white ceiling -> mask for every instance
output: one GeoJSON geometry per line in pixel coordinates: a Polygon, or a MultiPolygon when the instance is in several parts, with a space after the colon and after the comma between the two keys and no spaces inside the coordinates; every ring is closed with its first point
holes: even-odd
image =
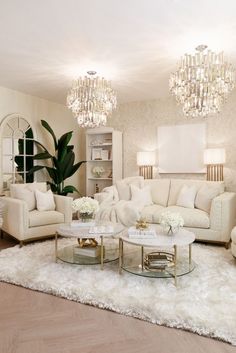
{"type": "Polygon", "coordinates": [[[87,70],[96,70],[99,75],[111,79],[113,87],[117,92],[119,102],[153,99],[168,95],[168,77],[175,68],[179,57],[186,52],[193,52],[195,47],[199,44],[206,44],[213,50],[224,50],[228,58],[236,65],[236,0],[230,0],[46,0],[0,0],[0,85],[65,104],[67,91],[73,77],[80,74],[84,75],[87,70]]]}

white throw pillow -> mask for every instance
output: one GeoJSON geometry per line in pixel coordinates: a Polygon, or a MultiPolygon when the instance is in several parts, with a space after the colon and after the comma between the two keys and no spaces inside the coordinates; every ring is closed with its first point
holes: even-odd
{"type": "Polygon", "coordinates": [[[195,207],[204,211],[208,213],[210,213],[211,205],[213,199],[220,194],[219,189],[219,188],[211,186],[203,185],[198,192],[196,198],[195,203],[195,207]]]}
{"type": "Polygon", "coordinates": [[[139,206],[145,207],[143,206],[148,206],[153,204],[151,194],[150,186],[148,185],[144,187],[141,189],[132,184],[130,185],[131,193],[131,201],[135,202],[139,208],[139,206]]]}
{"type": "Polygon", "coordinates": [[[49,190],[46,192],[45,193],[38,190],[35,190],[36,202],[38,211],[48,211],[55,210],[55,205],[54,198],[53,194],[51,190],[49,190]]]}
{"type": "Polygon", "coordinates": [[[197,191],[195,186],[190,186],[184,185],[181,189],[179,194],[178,197],[176,205],[179,206],[187,208],[194,208],[194,203],[197,191]]]}
{"type": "Polygon", "coordinates": [[[28,187],[16,187],[14,191],[14,197],[17,199],[22,200],[26,202],[28,207],[28,210],[31,211],[36,208],[36,204],[35,195],[34,191],[29,189],[28,187]]]}
{"type": "Polygon", "coordinates": [[[125,200],[127,201],[131,199],[131,194],[130,185],[134,185],[138,187],[138,188],[142,188],[144,185],[144,178],[140,176],[137,176],[133,177],[128,177],[124,179],[120,180],[116,182],[116,186],[119,198],[119,200],[125,200]]]}
{"type": "Polygon", "coordinates": [[[126,201],[130,200],[131,195],[130,192],[130,185],[127,184],[123,181],[117,181],[116,184],[117,189],[119,197],[119,200],[126,200],[126,201]]]}

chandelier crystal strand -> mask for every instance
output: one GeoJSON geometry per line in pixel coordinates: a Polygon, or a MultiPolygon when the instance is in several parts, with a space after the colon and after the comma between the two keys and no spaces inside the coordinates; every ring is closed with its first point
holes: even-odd
{"type": "Polygon", "coordinates": [[[82,127],[92,127],[92,128],[106,125],[107,118],[112,112],[116,107],[117,102],[116,100],[116,96],[111,86],[110,82],[103,78],[95,77],[96,72],[90,70],[88,73],[89,76],[85,76],[84,78],[80,77],[76,80],[73,81],[71,90],[69,92],[67,98],[67,105],[69,109],[71,109],[73,114],[77,120],[78,124],[82,127]]]}
{"type": "Polygon", "coordinates": [[[201,45],[196,48],[197,53],[194,55],[185,54],[182,58],[178,70],[170,76],[169,84],[170,92],[175,96],[178,103],[183,104],[183,111],[186,116],[195,117],[205,117],[209,114],[216,113],[220,111],[222,104],[226,101],[227,95],[231,92],[235,85],[235,71],[232,65],[224,61],[224,56],[223,52],[217,54],[209,50],[205,54],[204,52],[207,46],[201,45]]]}

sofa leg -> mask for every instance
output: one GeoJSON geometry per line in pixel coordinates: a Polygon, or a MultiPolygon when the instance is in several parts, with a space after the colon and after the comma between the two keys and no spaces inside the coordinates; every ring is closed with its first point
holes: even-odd
{"type": "Polygon", "coordinates": [[[230,241],[225,243],[225,248],[228,249],[229,249],[230,245],[230,241]]]}
{"type": "Polygon", "coordinates": [[[0,231],[0,239],[3,239],[3,232],[1,228],[0,231]]]}
{"type": "Polygon", "coordinates": [[[20,240],[19,245],[20,248],[23,247],[24,244],[22,240],[21,242],[20,240]]]}

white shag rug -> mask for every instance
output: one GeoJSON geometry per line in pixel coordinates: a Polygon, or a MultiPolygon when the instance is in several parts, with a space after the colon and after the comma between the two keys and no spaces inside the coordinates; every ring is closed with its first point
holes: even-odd
{"type": "MultiPolygon", "coordinates": [[[[117,262],[105,264],[103,272],[99,266],[81,266],[54,262],[54,240],[24,246],[22,249],[17,246],[0,251],[0,281],[11,283],[35,290],[66,298],[75,301],[92,305],[151,322],[151,323],[188,330],[202,335],[220,339],[236,346],[236,262],[230,251],[223,248],[207,245],[193,244],[193,259],[198,264],[193,272],[178,278],[178,289],[174,285],[173,279],[151,279],[133,275],[123,271],[122,275],[118,275],[118,266],[117,262]]],[[[60,246],[72,244],[73,240],[67,239],[59,239],[60,246]]]]}

